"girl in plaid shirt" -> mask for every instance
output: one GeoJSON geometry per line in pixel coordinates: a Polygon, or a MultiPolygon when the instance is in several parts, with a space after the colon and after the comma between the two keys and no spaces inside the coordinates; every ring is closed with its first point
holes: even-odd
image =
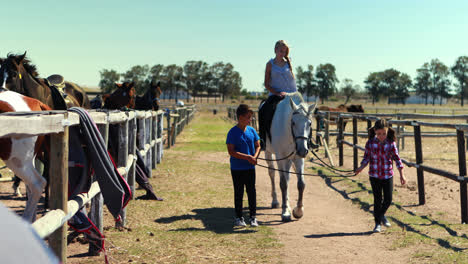
{"type": "Polygon", "coordinates": [[[403,172],[403,165],[399,156],[395,141],[395,132],[388,124],[385,120],[377,120],[372,128],[369,129],[369,139],[366,144],[364,157],[361,162],[361,166],[355,170],[357,176],[369,163],[369,170],[370,182],[372,187],[374,199],[374,215],[375,225],[374,232],[381,232],[381,224],[390,228],[391,224],[385,216],[385,214],[392,201],[393,185],[393,161],[395,161],[397,167],[400,175],[400,181],[403,186],[406,182],[403,172]],[[382,199],[382,192],[383,194],[383,202],[382,199]]]}

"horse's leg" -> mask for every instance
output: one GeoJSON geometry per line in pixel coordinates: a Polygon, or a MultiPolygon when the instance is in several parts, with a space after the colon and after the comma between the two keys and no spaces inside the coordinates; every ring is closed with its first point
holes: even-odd
{"type": "MultiPolygon", "coordinates": [[[[273,161],[267,161],[268,167],[269,167],[268,172],[270,177],[272,189],[271,190],[272,200],[271,207],[273,208],[277,208],[279,207],[279,203],[277,199],[276,187],[275,182],[275,176],[274,165],[273,161]]],[[[265,151],[265,159],[270,160],[272,159],[272,153],[267,151],[265,151]]]]}
{"type": "Polygon", "coordinates": [[[18,197],[22,197],[22,194],[21,194],[19,186],[21,182],[21,179],[17,176],[16,175],[12,178],[14,179],[14,184],[13,182],[12,188],[14,192],[14,195],[18,197]]]}
{"type": "Polygon", "coordinates": [[[303,195],[305,188],[305,182],[303,173],[304,171],[304,158],[296,158],[294,161],[295,172],[299,174],[297,174],[297,178],[298,198],[297,205],[293,210],[293,216],[296,218],[300,218],[302,217],[304,212],[303,201],[303,195]]]}
{"type": "Polygon", "coordinates": [[[287,222],[291,220],[291,210],[289,205],[289,201],[288,188],[290,174],[289,173],[289,169],[291,168],[292,162],[292,161],[288,159],[288,160],[277,161],[278,166],[280,176],[280,186],[282,194],[282,220],[283,222],[287,222]]]}
{"type": "Polygon", "coordinates": [[[7,166],[13,170],[25,183],[28,190],[28,197],[25,209],[23,214],[23,218],[31,223],[35,219],[36,213],[37,204],[39,200],[43,190],[46,182],[33,166],[33,160],[28,160],[24,162],[16,158],[14,158],[5,162],[7,166]]]}

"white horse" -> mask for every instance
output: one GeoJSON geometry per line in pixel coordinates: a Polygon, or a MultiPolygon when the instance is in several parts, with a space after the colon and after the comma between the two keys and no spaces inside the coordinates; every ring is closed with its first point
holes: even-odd
{"type": "Polygon", "coordinates": [[[304,209],[303,202],[303,194],[305,187],[304,174],[304,159],[308,152],[308,140],[311,130],[311,121],[309,117],[312,114],[316,104],[309,106],[304,101],[302,97],[299,93],[289,93],[283,100],[278,103],[271,125],[271,140],[266,140],[265,156],[268,164],[272,187],[272,207],[276,209],[279,205],[276,192],[275,181],[273,166],[273,161],[267,161],[272,159],[272,154],[274,154],[276,159],[289,158],[277,161],[277,167],[280,171],[280,186],[282,194],[282,221],[291,221],[291,210],[289,204],[288,186],[290,175],[289,171],[293,163],[298,181],[297,185],[299,194],[297,204],[293,211],[294,218],[302,218],[304,209]]]}

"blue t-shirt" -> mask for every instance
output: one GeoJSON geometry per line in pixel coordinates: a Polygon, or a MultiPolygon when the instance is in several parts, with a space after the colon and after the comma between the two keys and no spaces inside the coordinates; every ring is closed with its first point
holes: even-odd
{"type": "MultiPolygon", "coordinates": [[[[255,142],[259,140],[259,136],[253,127],[249,126],[246,127],[245,131],[243,131],[237,126],[233,126],[235,127],[231,128],[227,135],[226,144],[233,144],[235,147],[235,151],[238,152],[250,155],[255,155],[255,142]]],[[[231,156],[230,158],[231,170],[244,170],[255,169],[255,165],[250,164],[247,160],[239,159],[231,156]]]]}

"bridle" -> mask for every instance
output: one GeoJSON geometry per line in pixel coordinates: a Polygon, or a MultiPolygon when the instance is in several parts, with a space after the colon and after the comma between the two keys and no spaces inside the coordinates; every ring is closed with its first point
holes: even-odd
{"type": "MultiPolygon", "coordinates": [[[[309,134],[307,137],[303,135],[299,136],[296,136],[294,132],[293,122],[291,122],[291,129],[294,140],[296,142],[297,139],[302,139],[307,141],[307,146],[308,150],[315,149],[319,148],[318,144],[313,143],[312,138],[312,128],[313,127],[309,126],[310,130],[309,129],[309,134]]],[[[292,115],[301,114],[300,111],[301,109],[298,109],[294,111],[292,115]]],[[[306,113],[304,115],[310,122],[311,125],[312,123],[312,122],[306,113]]],[[[304,112],[305,110],[302,109],[304,112]]]]}

